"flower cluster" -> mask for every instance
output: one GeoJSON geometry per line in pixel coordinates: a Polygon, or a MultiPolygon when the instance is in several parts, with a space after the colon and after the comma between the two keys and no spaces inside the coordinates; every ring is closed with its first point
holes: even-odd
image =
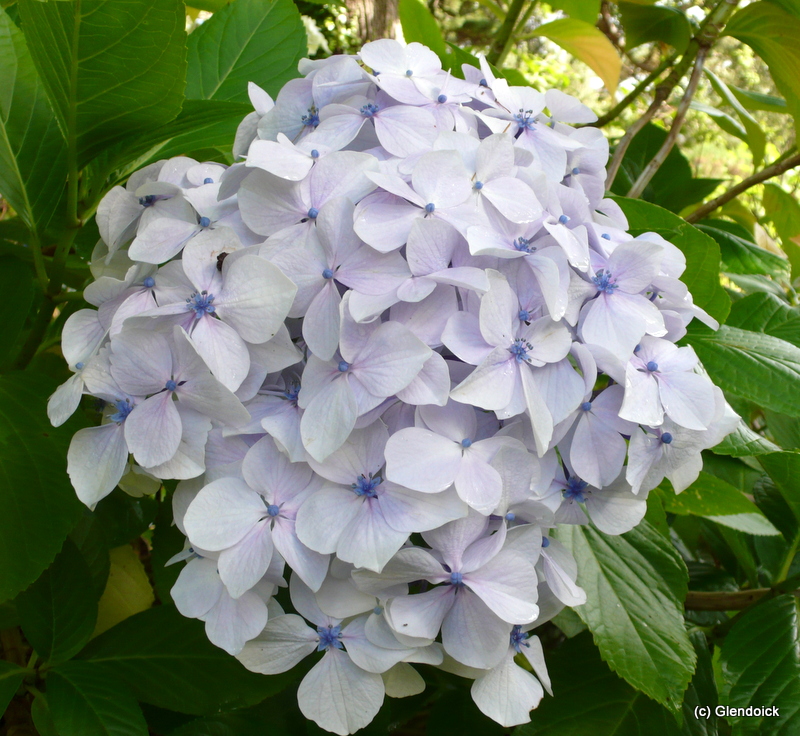
{"type": "Polygon", "coordinates": [[[208,637],[257,673],[283,672],[317,651],[322,654],[297,691],[301,711],[325,729],[346,735],[370,723],[385,698],[419,693],[425,684],[411,663],[430,664],[474,680],[471,694],[481,711],[505,726],[523,723],[550,687],[540,641],[528,632],[566,607],[586,602],[573,557],[550,533],[560,524],[593,524],[607,534],[622,534],[643,519],[648,492],[667,477],[679,492],[698,476],[702,450],[718,443],[738,421],[689,348],[675,346],[693,317],[715,327],[679,279],[686,265],[682,252],[654,232],[632,237],[621,209],[603,193],[608,144],[597,128],[571,126],[596,120],[591,110],[562,92],[511,86],[488,68],[464,67],[464,81],[443,71],[438,57],[421,44],[384,40],[366,44],[357,56],[300,62],[302,77],[286,84],[275,100],[251,84],[254,111],[238,127],[232,167],[180,157],[150,165],[107,194],[96,213],[101,236],[85,298],[96,307],[71,315],[63,332],[63,352],[74,374],[49,400],[52,423],[65,422],[85,393],[101,400],[103,423],[76,433],[69,451],[68,472],[80,499],[91,508],[118,485],[129,494],[153,493],[163,478],[181,480],[173,498],[175,522],[187,538],[183,569],[171,595],[182,614],[204,620],[208,637]],[[293,612],[286,613],[273,595],[287,580],[293,612]]]}

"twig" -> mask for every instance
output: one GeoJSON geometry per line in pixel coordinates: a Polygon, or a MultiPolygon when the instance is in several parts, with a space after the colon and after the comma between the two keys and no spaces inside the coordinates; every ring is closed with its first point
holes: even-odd
{"type": "Polygon", "coordinates": [[[709,47],[704,46],[699,49],[694,63],[694,67],[685,91],[676,111],[674,119],[664,143],[656,154],[643,170],[627,194],[628,198],[638,198],[662,165],[675,144],[701,77],[704,63],[709,47]]]}
{"type": "Polygon", "coordinates": [[[800,152],[780,161],[777,161],[743,180],[712,200],[702,205],[685,217],[687,222],[694,223],[699,221],[743,192],[752,187],[800,165],[800,152]]]}
{"type": "Polygon", "coordinates": [[[788,594],[799,596],[800,575],[795,575],[769,588],[760,588],[748,590],[728,591],[688,591],[684,604],[686,610],[705,611],[723,611],[742,610],[762,600],[775,597],[782,594],[788,594]]]}
{"type": "Polygon", "coordinates": [[[509,50],[513,39],[513,33],[524,4],[526,0],[512,0],[508,10],[487,56],[487,60],[496,66],[501,66],[503,61],[509,50]]]}
{"type": "Polygon", "coordinates": [[[616,105],[610,110],[596,121],[587,125],[591,127],[602,127],[615,119],[637,98],[645,91],[650,84],[654,81],[669,67],[675,62],[678,55],[674,54],[667,58],[654,70],[645,78],[627,95],[616,105]]]}

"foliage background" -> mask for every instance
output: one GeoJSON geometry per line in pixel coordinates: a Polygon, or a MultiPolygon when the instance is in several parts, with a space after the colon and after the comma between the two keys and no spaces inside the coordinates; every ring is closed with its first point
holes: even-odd
{"type": "MultiPolygon", "coordinates": [[[[305,54],[353,53],[363,41],[389,35],[429,44],[455,72],[483,51],[511,83],[566,90],[592,105],[617,152],[618,173],[611,184],[636,233],[654,229],[681,247],[689,263],[686,280],[697,302],[725,324],[717,333],[693,325],[686,339],[744,421],[735,435],[704,455],[705,469],[693,487],[676,497],[667,484],[650,495],[647,520],[629,534],[610,538],[591,528],[563,528],[558,537],[574,551],[590,602],[540,628],[556,697],[546,699],[517,736],[770,735],[800,734],[800,652],[796,595],[800,580],[800,312],[796,290],[800,267],[800,180],[796,138],[800,106],[800,3],[796,0],[640,0],[614,3],[596,0],[347,0],[329,3],[306,0],[193,0],[193,8],[174,0],[17,0],[0,10],[0,277],[4,314],[0,325],[0,674],[1,733],[10,736],[223,736],[322,733],[298,713],[292,692],[304,672],[268,677],[253,675],[207,641],[201,623],[179,616],[168,595],[178,571],[163,565],[182,546],[182,537],[171,524],[170,486],[143,489],[130,478],[92,512],[76,501],[64,469],[71,433],[98,420],[98,407],[87,403],[63,428],[50,428],[45,413],[46,397],[69,376],[58,347],[64,320],[81,307],[97,230],[93,214],[104,193],[147,163],[179,154],[228,163],[236,125],[249,111],[246,83],[254,80],[274,96],[305,54]],[[772,719],[694,718],[694,707],[779,705],[782,716],[772,719]],[[675,142],[659,166],[647,166],[667,141],[675,142]],[[722,195],[721,207],[698,208],[722,195]]],[[[509,732],[484,718],[469,700],[468,683],[429,667],[425,694],[388,702],[365,734],[497,734],[509,732]]]]}

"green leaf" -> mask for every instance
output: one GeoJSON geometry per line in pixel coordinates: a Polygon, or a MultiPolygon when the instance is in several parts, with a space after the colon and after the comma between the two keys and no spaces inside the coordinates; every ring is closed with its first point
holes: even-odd
{"type": "Polygon", "coordinates": [[[733,305],[727,322],[729,325],[756,332],[761,332],[786,341],[800,348],[800,309],[791,307],[773,295],[764,293],[753,294],[736,301],[733,305]]]}
{"type": "Polygon", "coordinates": [[[56,667],[47,674],[47,698],[53,721],[60,736],[148,736],[148,730],[140,708],[128,689],[119,681],[102,668],[90,663],[73,661],[56,667]]]}
{"type": "MultiPolygon", "coordinates": [[[[4,296],[4,318],[0,325],[0,345],[7,346],[19,345],[18,339],[23,328],[33,301],[35,289],[32,267],[14,257],[0,257],[0,291],[4,296]]],[[[7,354],[0,359],[0,368],[4,367],[12,358],[15,351],[3,351],[7,354]]],[[[0,172],[2,172],[2,163],[0,163],[0,172]]],[[[0,54],[2,54],[2,46],[0,46],[0,54]]]]}
{"type": "Polygon", "coordinates": [[[4,712],[23,680],[25,674],[25,670],[15,664],[0,659],[0,713],[4,712]]]}
{"type": "Polygon", "coordinates": [[[124,545],[110,551],[110,569],[107,583],[99,602],[96,627],[94,628],[93,637],[103,633],[127,618],[153,606],[155,596],[142,561],[131,545],[124,545]]]}
{"type": "Polygon", "coordinates": [[[621,69],[621,60],[619,54],[606,36],[593,25],[582,20],[567,18],[544,23],[535,30],[536,35],[548,38],[579,60],[585,63],[600,77],[611,94],[615,93],[621,69]]]}
{"type": "Polygon", "coordinates": [[[622,23],[625,34],[626,49],[631,49],[648,42],[657,41],[667,43],[680,53],[685,51],[691,38],[692,32],[691,24],[685,14],[678,9],[665,6],[649,6],[626,2],[620,2],[618,6],[621,14],[622,23]]]}
{"type": "Polygon", "coordinates": [[[767,424],[767,429],[781,448],[786,449],[800,449],[800,419],[783,415],[772,411],[766,410],[764,414],[767,424]]]}
{"type": "Polygon", "coordinates": [[[797,278],[800,273],[800,205],[794,196],[782,189],[779,185],[769,182],[764,184],[763,204],[766,219],[773,223],[781,240],[782,246],[792,265],[792,277],[797,278]]]}
{"type": "Polygon", "coordinates": [[[789,110],[795,118],[796,126],[800,109],[800,46],[796,43],[800,35],[800,18],[788,13],[773,3],[761,1],[753,3],[741,9],[731,18],[726,27],[724,33],[735,38],[751,47],[755,53],[767,63],[772,77],[778,89],[788,102],[789,110]]]}
{"type": "Polygon", "coordinates": [[[75,495],[66,474],[66,451],[72,435],[81,424],[75,417],[60,428],[52,428],[46,418],[46,398],[56,387],[50,380],[33,373],[11,373],[0,377],[0,531],[0,600],[11,598],[35,580],[52,562],[70,530],[80,516],[82,506],[75,495]]]}
{"type": "Polygon", "coordinates": [[[0,10],[0,191],[31,231],[43,232],[53,216],[64,190],[66,163],[66,148],[22,33],[4,10],[0,10]]]}
{"type": "Polygon", "coordinates": [[[185,5],[179,0],[74,0],[63,2],[39,2],[35,0],[19,0],[20,16],[29,47],[65,138],[75,142],[78,167],[82,167],[105,148],[125,138],[157,129],[171,120],[181,111],[186,71],[185,5]]]}
{"type": "Polygon", "coordinates": [[[550,620],[570,639],[582,632],[587,630],[586,626],[578,615],[571,608],[567,607],[550,620]]]}
{"type": "Polygon", "coordinates": [[[696,481],[680,494],[676,494],[669,490],[663,490],[661,494],[667,512],[683,515],[693,515],[705,517],[720,524],[752,534],[769,535],[776,535],[780,533],[761,512],[759,508],[734,486],[706,472],[700,472],[696,481]]]}
{"type": "Polygon", "coordinates": [[[776,717],[749,716],[728,718],[733,725],[733,735],[738,736],[788,736],[800,731],[800,642],[798,638],[798,616],[796,600],[791,596],[785,595],[755,606],[745,612],[729,632],[722,645],[720,662],[723,679],[720,695],[721,704],[736,707],[777,707],[780,714],[776,717]]]}
{"type": "Polygon", "coordinates": [[[698,229],[712,237],[720,246],[723,270],[730,273],[767,275],[777,279],[788,279],[790,270],[790,263],[784,258],[760,247],[748,237],[743,237],[744,228],[728,221],[712,219],[703,221],[697,225],[698,229]]]}
{"type": "Polygon", "coordinates": [[[138,537],[147,530],[154,519],[158,508],[158,503],[155,499],[148,497],[134,498],[119,490],[115,490],[112,494],[101,500],[94,509],[94,516],[104,533],[108,548],[118,547],[130,542],[138,537]]]}
{"type": "Polygon", "coordinates": [[[173,602],[169,592],[174,585],[181,570],[181,565],[177,564],[166,566],[168,560],[183,550],[185,538],[181,531],[173,522],[173,516],[171,498],[169,497],[160,503],[155,521],[155,528],[152,539],[151,566],[155,589],[162,605],[169,605],[173,602]]]}
{"type": "Polygon", "coordinates": [[[676,215],[656,205],[647,202],[621,197],[613,197],[627,217],[631,234],[636,236],[645,232],[655,231],[678,247],[686,255],[687,267],[681,278],[691,292],[695,304],[703,309],[720,322],[724,322],[730,308],[730,300],[719,282],[720,258],[719,246],[712,238],[676,215]]]}
{"type": "Polygon", "coordinates": [[[201,622],[181,616],[173,606],[159,606],[132,616],[92,641],[79,656],[83,660],[103,664],[105,669],[125,682],[139,700],[162,708],[198,715],[205,715],[252,705],[281,690],[294,678],[292,674],[265,676],[249,672],[235,659],[209,642],[201,622]]]}
{"type": "Polygon", "coordinates": [[[306,33],[297,8],[291,0],[237,0],[217,12],[189,36],[188,47],[189,66],[187,76],[186,97],[190,99],[209,99],[248,102],[247,83],[252,81],[274,96],[287,81],[298,76],[297,64],[307,53],[306,33]]]}
{"type": "Polygon", "coordinates": [[[683,625],[682,604],[687,591],[688,575],[685,564],[671,543],[644,520],[635,529],[621,536],[605,535],[591,527],[565,525],[559,526],[558,537],[571,551],[578,563],[578,583],[587,592],[587,603],[575,608],[592,633],[603,658],[615,672],[626,679],[633,687],[674,710],[680,706],[682,695],[691,678],[696,658],[683,625]]]}
{"type": "Polygon", "coordinates": [[[709,69],[705,67],[704,72],[715,90],[727,105],[733,108],[746,131],[746,141],[752,152],[754,166],[758,165],[763,159],[766,145],[766,135],[758,123],[739,101],[728,86],[709,69]]]}
{"type": "Polygon", "coordinates": [[[679,736],[680,732],[674,717],[671,713],[615,675],[601,659],[588,634],[581,634],[565,642],[555,652],[547,654],[547,665],[556,698],[545,697],[536,710],[531,713],[532,722],[518,727],[512,732],[515,736],[679,736]]]}
{"type": "Polygon", "coordinates": [[[742,89],[733,85],[728,85],[732,93],[747,110],[754,111],[762,111],[786,114],[788,110],[786,101],[782,98],[754,91],[742,89]]]}
{"type": "Polygon", "coordinates": [[[75,545],[68,538],[53,563],[28,589],[18,595],[16,601],[23,631],[27,639],[38,655],[52,665],[68,660],[81,649],[91,636],[97,616],[97,600],[94,594],[89,568],[75,545]]]}
{"type": "MultiPolygon", "coordinates": [[[[698,203],[715,190],[722,180],[694,178],[691,164],[675,145],[642,194],[642,199],[677,213],[689,206],[698,203]]],[[[661,127],[649,122],[633,139],[626,152],[619,170],[610,190],[620,196],[625,195],[642,172],[644,168],[652,159],[666,140],[667,132],[661,127]]]]}
{"type": "Polygon", "coordinates": [[[290,736],[298,731],[292,728],[295,724],[286,722],[292,717],[300,714],[292,706],[288,707],[285,700],[276,698],[267,700],[253,707],[232,712],[195,719],[169,732],[171,736],[247,736],[264,732],[264,724],[269,723],[268,736],[290,736]]]}
{"type": "Polygon", "coordinates": [[[798,521],[783,495],[769,476],[765,474],[753,485],[753,495],[756,503],[762,511],[780,531],[786,541],[791,544],[798,532],[798,521]]]}
{"type": "Polygon", "coordinates": [[[109,547],[104,530],[101,523],[91,510],[84,509],[84,514],[74,529],[70,532],[69,539],[77,546],[89,569],[94,597],[97,602],[105,588],[110,568],[109,547]]]}
{"type": "Polygon", "coordinates": [[[697,663],[694,675],[686,693],[682,707],[684,723],[684,727],[682,733],[686,736],[717,736],[717,718],[713,710],[718,702],[718,694],[713,669],[711,656],[705,634],[701,631],[693,631],[690,635],[690,639],[697,655],[697,663]],[[706,706],[710,708],[710,715],[708,719],[695,717],[695,709],[699,706],[706,706]]]}
{"type": "Polygon", "coordinates": [[[600,10],[600,0],[552,0],[548,4],[555,10],[561,10],[569,17],[594,25],[597,21],[600,10]]]}
{"type": "Polygon", "coordinates": [[[690,108],[706,114],[713,119],[722,130],[746,143],[748,142],[748,137],[747,132],[741,123],[723,111],[715,107],[693,100],[690,104],[690,108]]]}
{"type": "Polygon", "coordinates": [[[452,52],[446,43],[438,24],[425,3],[421,0],[399,0],[398,7],[399,17],[406,42],[417,42],[426,45],[443,60],[452,56],[452,52]]]}
{"type": "Polygon", "coordinates": [[[39,736],[59,736],[48,705],[45,697],[40,693],[35,696],[31,706],[31,718],[39,736]]]}
{"type": "Polygon", "coordinates": [[[713,381],[725,391],[777,412],[796,417],[800,416],[800,349],[785,341],[768,335],[723,325],[716,332],[704,327],[692,327],[684,340],[692,345],[713,381]]]}
{"type": "Polygon", "coordinates": [[[759,462],[782,494],[784,499],[793,512],[796,518],[800,521],[800,454],[793,452],[781,452],[759,456],[759,462]]]}
{"type": "Polygon", "coordinates": [[[716,454],[736,457],[755,456],[781,450],[780,448],[754,431],[741,420],[735,431],[727,436],[717,445],[710,449],[716,454]]]}

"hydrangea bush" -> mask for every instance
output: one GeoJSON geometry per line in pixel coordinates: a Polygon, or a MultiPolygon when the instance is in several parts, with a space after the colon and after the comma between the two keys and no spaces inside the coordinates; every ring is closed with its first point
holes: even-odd
{"type": "Polygon", "coordinates": [[[542,646],[531,630],[587,598],[576,582],[576,561],[558,538],[559,525],[593,525],[606,534],[622,535],[643,520],[648,493],[667,477],[677,493],[691,485],[702,468],[701,454],[735,429],[739,420],[702,368],[692,347],[676,345],[693,319],[718,328],[680,281],[687,264],[683,252],[655,232],[631,236],[621,207],[604,193],[608,144],[590,109],[561,91],[512,86],[487,65],[463,67],[464,80],[443,71],[438,56],[420,44],[381,40],[366,44],[357,56],[300,62],[302,77],[286,83],[275,100],[251,83],[252,112],[238,126],[232,167],[179,157],[148,165],[106,195],[96,211],[100,235],[85,299],[96,308],[76,311],[63,326],[63,353],[74,375],[53,394],[47,407],[53,425],[65,423],[85,394],[101,402],[103,423],[76,432],[68,452],[68,472],[79,499],[91,509],[118,486],[133,496],[153,493],[165,478],[180,480],[173,498],[174,522],[187,538],[172,596],[182,615],[203,620],[208,638],[254,672],[274,675],[315,657],[296,694],[302,714],[330,732],[347,735],[369,724],[386,697],[409,697],[425,688],[414,663],[430,664],[469,679],[476,707],[505,727],[526,722],[550,686],[542,646]],[[288,585],[292,611],[280,606],[274,594],[288,585]]]}

